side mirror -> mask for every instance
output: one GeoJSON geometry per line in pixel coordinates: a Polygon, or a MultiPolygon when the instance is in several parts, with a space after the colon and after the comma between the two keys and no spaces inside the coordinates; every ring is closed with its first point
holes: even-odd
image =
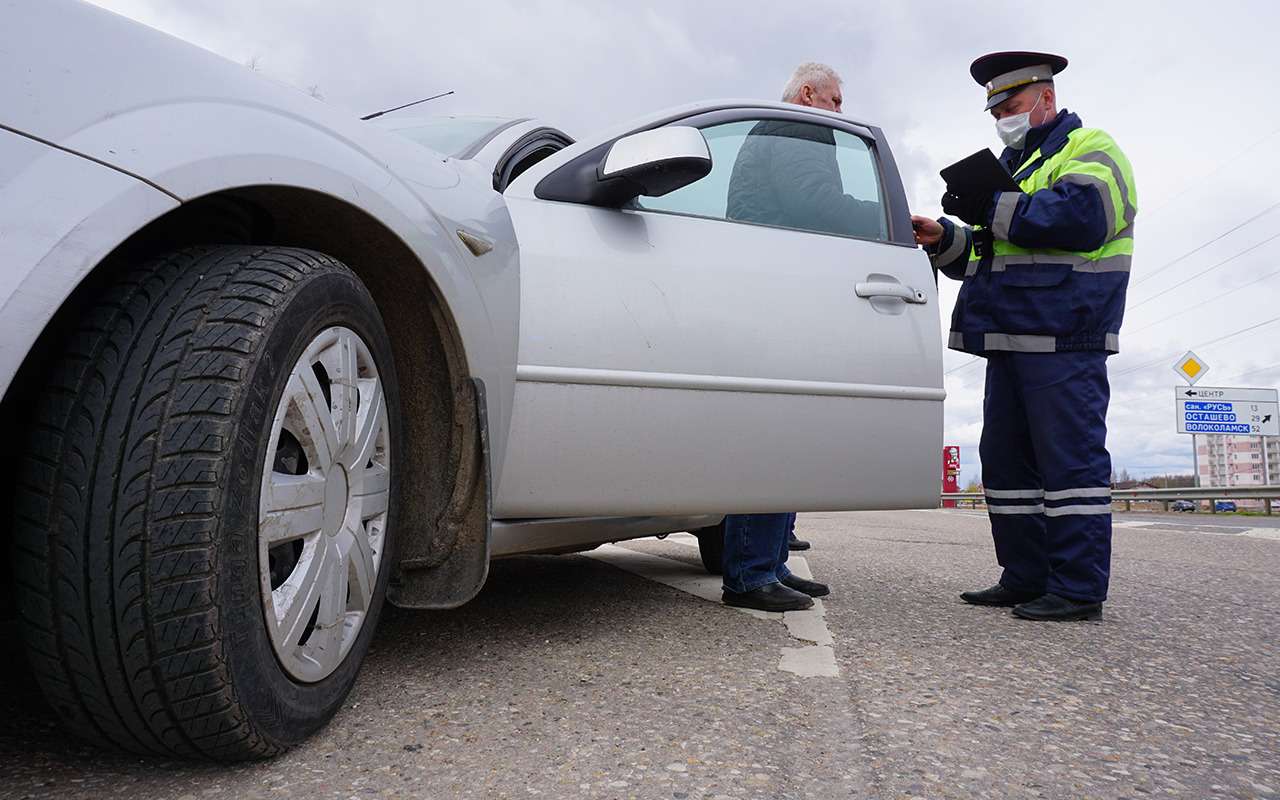
{"type": "Polygon", "coordinates": [[[535,189],[535,195],[542,199],[618,208],[638,196],[661,196],[703,178],[711,171],[712,161],[706,141],[699,129],[686,126],[668,126],[631,134],[580,156],[544,178],[535,189]]]}
{"type": "Polygon", "coordinates": [[[599,169],[600,180],[620,179],[630,182],[635,190],[626,200],[638,196],[661,196],[705,177],[711,171],[712,163],[707,143],[701,132],[695,128],[684,126],[676,126],[653,129],[626,136],[613,143],[599,169]]]}

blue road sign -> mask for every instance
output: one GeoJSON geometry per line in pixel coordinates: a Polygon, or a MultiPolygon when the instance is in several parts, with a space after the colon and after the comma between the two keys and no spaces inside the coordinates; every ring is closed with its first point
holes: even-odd
{"type": "Polygon", "coordinates": [[[1254,389],[1175,386],[1177,432],[1187,434],[1217,434],[1267,436],[1280,436],[1280,397],[1275,389],[1254,389]]]}

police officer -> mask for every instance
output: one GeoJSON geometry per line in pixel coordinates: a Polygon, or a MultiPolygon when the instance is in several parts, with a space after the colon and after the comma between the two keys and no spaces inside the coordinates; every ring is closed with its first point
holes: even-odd
{"type": "Polygon", "coordinates": [[[1100,619],[1108,586],[1111,544],[1110,458],[1105,443],[1109,387],[1105,359],[1117,351],[1132,254],[1136,193],[1130,164],[1109,134],[1083,125],[1078,115],[1057,108],[1054,76],[1066,67],[1067,59],[1045,53],[1001,52],[977,58],[969,72],[986,91],[986,104],[1005,147],[1000,159],[1020,190],[985,192],[949,185],[942,208],[968,225],[913,216],[916,237],[941,272],[962,282],[953,315],[949,346],[987,359],[984,422],[980,446],[984,484],[997,559],[1004,571],[994,587],[960,595],[968,604],[1011,607],[1016,616],[1036,620],[1100,619]]]}

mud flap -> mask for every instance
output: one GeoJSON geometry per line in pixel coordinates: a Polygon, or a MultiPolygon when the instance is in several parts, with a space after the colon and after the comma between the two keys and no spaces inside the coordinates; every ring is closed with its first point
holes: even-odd
{"type": "Polygon", "coordinates": [[[397,571],[388,588],[388,600],[397,607],[420,609],[445,609],[460,606],[475,596],[486,582],[490,558],[491,498],[486,404],[484,382],[474,379],[462,385],[454,398],[456,406],[453,455],[448,469],[456,477],[447,503],[430,526],[428,536],[416,536],[401,542],[401,553],[397,571]]]}

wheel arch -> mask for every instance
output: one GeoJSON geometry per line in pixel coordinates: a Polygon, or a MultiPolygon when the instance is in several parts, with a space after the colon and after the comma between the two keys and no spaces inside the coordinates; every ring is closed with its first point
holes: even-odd
{"type": "MultiPolygon", "coordinates": [[[[76,316],[121,266],[180,247],[199,244],[242,244],[302,247],[328,254],[349,266],[365,283],[387,327],[402,395],[406,450],[402,467],[399,563],[387,596],[398,605],[436,608],[458,606],[477,593],[488,572],[489,480],[483,382],[472,376],[461,328],[428,265],[389,226],[366,211],[332,195],[296,186],[271,185],[230,188],[189,200],[148,222],[98,260],[57,308],[22,361],[0,402],[0,431],[16,432],[76,316]]],[[[12,606],[11,589],[0,595],[0,617],[12,606]]],[[[11,480],[6,480],[0,506],[9,514],[11,480]]],[[[0,559],[8,562],[8,543],[0,547],[0,559]]],[[[9,574],[9,563],[3,563],[0,574],[9,574]]]]}

